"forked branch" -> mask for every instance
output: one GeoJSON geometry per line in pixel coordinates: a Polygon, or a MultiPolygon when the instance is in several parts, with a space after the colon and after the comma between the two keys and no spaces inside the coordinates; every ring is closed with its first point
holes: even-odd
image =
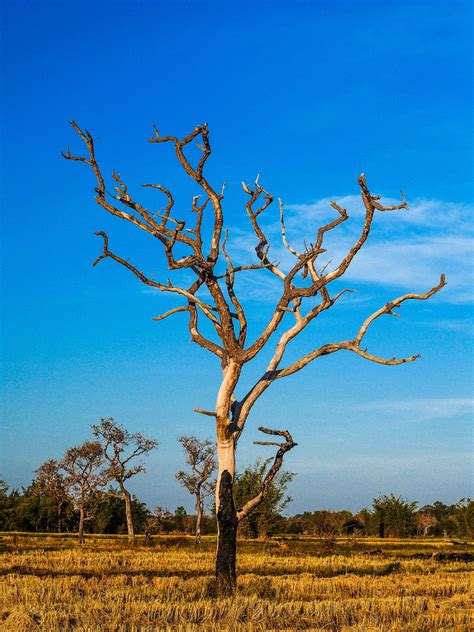
{"type": "Polygon", "coordinates": [[[441,290],[446,284],[444,273],[440,278],[440,282],[430,290],[422,294],[408,293],[389,302],[371,315],[365,320],[354,339],[337,343],[330,343],[319,348],[304,356],[284,369],[276,371],[275,378],[282,378],[297,372],[318,357],[330,354],[340,350],[348,350],[353,352],[368,360],[381,364],[388,365],[398,365],[413,361],[419,358],[420,354],[416,354],[409,357],[399,358],[393,357],[388,359],[368,353],[366,349],[361,349],[361,343],[370,325],[383,314],[388,314],[394,316],[399,316],[393,310],[398,307],[404,302],[408,300],[426,300],[441,290]]]}
{"type": "Polygon", "coordinates": [[[275,456],[274,462],[268,471],[264,479],[258,494],[246,503],[242,508],[237,511],[237,518],[239,522],[243,519],[263,502],[269,491],[272,483],[281,468],[285,454],[297,445],[294,441],[289,431],[275,430],[269,429],[261,426],[257,429],[266,434],[283,437],[287,440],[284,443],[272,441],[255,441],[254,444],[276,446],[279,448],[275,456]]]}

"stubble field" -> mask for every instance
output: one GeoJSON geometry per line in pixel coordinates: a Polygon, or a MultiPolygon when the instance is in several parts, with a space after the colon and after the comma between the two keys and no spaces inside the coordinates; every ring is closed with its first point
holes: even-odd
{"type": "Polygon", "coordinates": [[[50,631],[83,630],[235,630],[395,631],[412,632],[473,629],[471,596],[474,547],[472,543],[453,543],[440,540],[388,540],[340,538],[335,542],[310,537],[239,542],[239,588],[235,597],[217,600],[213,598],[214,539],[209,536],[198,548],[189,537],[157,536],[148,546],[140,538],[133,548],[121,537],[89,536],[82,547],[73,537],[2,534],[0,556],[0,628],[7,631],[40,630],[50,631]]]}

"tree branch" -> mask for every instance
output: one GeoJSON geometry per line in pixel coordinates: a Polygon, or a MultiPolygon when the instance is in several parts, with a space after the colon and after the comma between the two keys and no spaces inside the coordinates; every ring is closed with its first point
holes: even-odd
{"type": "Polygon", "coordinates": [[[170,280],[167,285],[165,285],[148,278],[144,273],[140,271],[127,260],[120,257],[113,252],[109,250],[108,243],[108,235],[103,231],[96,231],[95,234],[103,238],[103,253],[91,264],[95,266],[103,259],[108,258],[112,259],[129,270],[143,283],[150,286],[165,292],[176,293],[181,295],[188,299],[191,303],[197,305],[213,324],[220,328],[220,323],[212,312],[217,311],[216,307],[203,302],[189,291],[179,287],[172,285],[170,280]]]}
{"type": "Polygon", "coordinates": [[[259,492],[255,497],[247,502],[241,509],[237,511],[237,518],[239,523],[244,518],[263,502],[269,491],[272,482],[279,471],[283,462],[283,458],[286,453],[297,445],[294,441],[289,431],[272,430],[261,426],[257,429],[266,434],[281,436],[287,440],[283,443],[271,442],[254,442],[255,444],[264,445],[273,445],[279,447],[273,463],[265,477],[259,492]]]}
{"type": "Polygon", "coordinates": [[[368,351],[359,347],[370,325],[383,314],[398,315],[393,313],[393,309],[398,308],[405,300],[426,300],[442,289],[446,284],[444,273],[440,278],[440,282],[430,290],[422,294],[409,293],[391,301],[368,317],[361,326],[357,335],[353,340],[345,341],[338,343],[332,343],[321,347],[304,356],[284,369],[275,372],[274,378],[281,378],[292,374],[300,370],[313,360],[323,355],[327,355],[343,349],[354,352],[368,360],[387,365],[398,365],[413,361],[421,356],[415,355],[405,358],[398,359],[394,357],[390,359],[387,359],[367,353],[368,351]]]}

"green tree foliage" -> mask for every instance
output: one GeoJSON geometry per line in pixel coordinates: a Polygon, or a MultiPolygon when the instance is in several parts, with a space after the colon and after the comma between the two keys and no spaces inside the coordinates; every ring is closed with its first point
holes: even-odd
{"type": "Polygon", "coordinates": [[[474,537],[474,501],[469,498],[464,498],[454,505],[454,521],[457,527],[457,533],[459,536],[471,539],[474,537]]]}
{"type": "MultiPolygon", "coordinates": [[[[288,485],[294,477],[293,473],[286,471],[282,471],[273,479],[266,497],[262,503],[240,524],[239,529],[242,534],[248,537],[255,538],[265,536],[272,532],[279,531],[278,526],[282,524],[281,514],[292,499],[286,492],[288,485]]],[[[257,460],[255,464],[246,468],[243,472],[237,474],[234,481],[234,500],[236,508],[240,508],[250,499],[256,496],[260,490],[271,459],[265,461],[257,460]]]]}
{"type": "Polygon", "coordinates": [[[380,536],[405,537],[416,534],[416,518],[417,502],[409,502],[401,497],[396,497],[392,494],[388,495],[382,495],[373,500],[372,509],[378,523],[380,536]]]}
{"type": "Polygon", "coordinates": [[[446,505],[440,501],[436,501],[431,505],[426,505],[421,508],[418,513],[423,513],[432,516],[436,522],[429,528],[429,535],[438,537],[453,536],[461,537],[460,536],[454,516],[456,508],[456,504],[450,505],[446,505]]]}
{"type": "Polygon", "coordinates": [[[9,486],[4,480],[0,480],[0,530],[4,531],[12,529],[15,521],[14,517],[15,509],[15,503],[12,495],[8,494],[9,486]]]}
{"type": "Polygon", "coordinates": [[[289,519],[289,530],[294,533],[308,534],[317,536],[342,535],[347,532],[345,526],[353,517],[352,512],[345,510],[338,511],[322,510],[310,512],[306,512],[294,516],[289,519]]]}
{"type": "MultiPolygon", "coordinates": [[[[125,510],[125,506],[122,499],[115,494],[111,494],[106,492],[98,492],[94,500],[94,504],[95,508],[92,519],[87,526],[87,530],[93,533],[116,534],[123,534],[127,533],[127,523],[125,510]]],[[[144,533],[150,513],[145,503],[140,502],[136,497],[133,497],[131,503],[131,509],[133,521],[136,533],[144,533]]]]}
{"type": "MultiPolygon", "coordinates": [[[[319,510],[295,515],[287,518],[281,515],[290,499],[286,494],[287,485],[294,475],[284,471],[270,495],[271,504],[262,503],[242,533],[248,537],[257,537],[273,533],[307,534],[323,537],[347,534],[349,527],[356,525],[356,534],[378,536],[382,516],[386,535],[404,537],[415,536],[460,538],[464,540],[474,538],[474,501],[467,497],[449,506],[439,501],[416,510],[416,502],[411,503],[392,494],[375,499],[372,509],[364,509],[354,515],[348,511],[319,510]],[[423,530],[426,524],[431,525],[425,535],[423,530]],[[430,516],[434,519],[427,522],[423,516],[430,516]]],[[[28,487],[12,491],[6,482],[0,480],[0,531],[54,532],[57,527],[57,510],[52,499],[39,493],[34,483],[28,487]]],[[[159,507],[151,514],[145,504],[134,497],[132,503],[133,520],[138,532],[143,534],[190,533],[196,516],[188,515],[184,507],[178,507],[174,513],[159,507]]],[[[88,533],[123,534],[127,532],[126,518],[123,501],[110,491],[98,491],[91,496],[90,502],[94,517],[84,523],[84,531],[88,533]]],[[[238,476],[236,504],[243,503],[258,492],[265,470],[265,463],[259,462],[245,470],[238,476]]],[[[64,532],[72,533],[78,530],[79,514],[72,502],[67,502],[62,510],[62,524],[64,532]]],[[[203,517],[203,533],[216,533],[216,523],[214,518],[203,517]]]]}
{"type": "Polygon", "coordinates": [[[178,506],[175,511],[174,517],[174,521],[177,529],[179,531],[185,532],[186,528],[186,519],[187,515],[186,509],[182,506],[178,506]]]}

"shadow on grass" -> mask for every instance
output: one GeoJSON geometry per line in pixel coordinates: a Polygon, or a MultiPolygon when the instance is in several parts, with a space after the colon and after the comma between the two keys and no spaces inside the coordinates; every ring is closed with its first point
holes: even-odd
{"type": "MultiPolygon", "coordinates": [[[[13,566],[9,569],[0,569],[0,576],[16,575],[54,578],[69,577],[95,578],[100,579],[119,576],[128,577],[143,577],[148,579],[177,577],[185,579],[214,577],[214,571],[190,570],[177,570],[173,571],[159,570],[138,570],[114,569],[102,572],[84,570],[80,571],[57,571],[39,568],[33,569],[20,566],[13,566]]],[[[371,576],[385,576],[399,571],[400,563],[394,562],[376,569],[335,569],[320,573],[311,573],[306,569],[269,569],[268,572],[264,570],[254,570],[248,574],[262,577],[274,576],[279,577],[289,575],[311,574],[315,577],[328,578],[344,575],[371,576]]],[[[241,577],[247,573],[240,573],[241,577]]]]}

